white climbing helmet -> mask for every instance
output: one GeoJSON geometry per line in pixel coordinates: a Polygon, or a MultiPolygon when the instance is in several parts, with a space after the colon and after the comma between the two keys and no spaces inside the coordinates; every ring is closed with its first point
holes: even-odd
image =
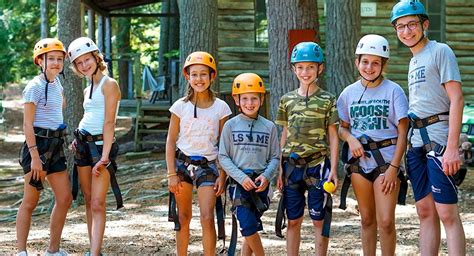
{"type": "Polygon", "coordinates": [[[68,55],[70,59],[71,63],[80,56],[90,52],[99,51],[98,47],[96,45],[90,38],[86,37],[80,37],[71,42],[68,48],[68,55]]]}
{"type": "Polygon", "coordinates": [[[357,55],[367,54],[374,55],[389,59],[390,54],[389,45],[388,41],[382,36],[373,34],[369,34],[362,37],[357,45],[357,47],[355,53],[357,55]]]}

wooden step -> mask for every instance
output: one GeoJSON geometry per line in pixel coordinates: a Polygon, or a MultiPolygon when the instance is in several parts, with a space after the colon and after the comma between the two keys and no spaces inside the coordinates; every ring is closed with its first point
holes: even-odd
{"type": "Polygon", "coordinates": [[[143,134],[161,134],[159,133],[167,134],[168,132],[168,130],[166,129],[140,129],[139,128],[138,133],[143,134]]]}
{"type": "Polygon", "coordinates": [[[170,119],[169,117],[165,117],[149,116],[141,116],[136,118],[139,123],[169,123],[170,119]]]}

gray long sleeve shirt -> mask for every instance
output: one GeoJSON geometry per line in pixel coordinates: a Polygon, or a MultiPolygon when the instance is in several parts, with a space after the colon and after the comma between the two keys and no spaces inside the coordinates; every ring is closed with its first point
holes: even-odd
{"type": "Polygon", "coordinates": [[[277,130],[275,124],[261,116],[256,120],[251,119],[241,114],[226,122],[221,133],[218,158],[220,164],[227,174],[241,185],[247,176],[243,171],[247,169],[256,170],[263,170],[264,177],[269,181],[277,174],[280,160],[280,149],[277,130]],[[252,133],[249,132],[253,123],[252,133]]]}

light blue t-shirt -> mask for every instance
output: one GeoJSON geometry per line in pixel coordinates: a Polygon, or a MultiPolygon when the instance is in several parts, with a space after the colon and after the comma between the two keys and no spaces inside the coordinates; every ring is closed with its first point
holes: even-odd
{"type": "MultiPolygon", "coordinates": [[[[364,91],[365,88],[360,81],[360,80],[346,87],[340,95],[337,101],[337,107],[340,119],[345,122],[350,124],[350,130],[352,135],[357,138],[361,137],[364,134],[370,137],[375,141],[379,141],[391,138],[398,138],[398,128],[399,120],[407,117],[408,107],[408,102],[405,94],[402,88],[397,84],[385,78],[381,84],[376,87],[369,87],[364,91]]],[[[363,171],[367,173],[371,172],[378,165],[373,157],[360,158],[360,166],[363,171]]],[[[380,149],[385,162],[390,162],[394,156],[395,150],[395,145],[380,149]]],[[[349,159],[352,155],[349,151],[349,159]]]]}
{"type": "MultiPolygon", "coordinates": [[[[410,62],[408,76],[409,100],[409,112],[413,113],[420,118],[425,118],[432,115],[449,111],[450,102],[443,84],[450,81],[456,81],[461,82],[460,74],[455,55],[448,45],[434,41],[429,41],[427,45],[418,53],[413,56],[410,62]]],[[[426,127],[431,140],[443,145],[447,145],[449,123],[445,120],[426,127]]],[[[419,130],[415,129],[411,139],[412,146],[419,147],[423,145],[419,130]]]]}

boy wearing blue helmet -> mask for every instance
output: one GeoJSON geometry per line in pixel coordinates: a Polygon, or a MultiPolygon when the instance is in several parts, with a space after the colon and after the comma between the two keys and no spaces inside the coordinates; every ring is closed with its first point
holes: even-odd
{"type": "Polygon", "coordinates": [[[277,235],[281,235],[281,219],[285,208],[288,220],[287,243],[287,255],[299,255],[300,233],[305,205],[305,192],[308,191],[308,209],[313,223],[316,240],[316,255],[323,255],[327,253],[332,206],[331,194],[334,189],[332,183],[328,186],[324,185],[326,181],[333,182],[337,186],[338,137],[337,132],[338,115],[336,109],[335,96],[319,87],[316,82],[323,72],[323,51],[318,44],[311,42],[302,42],[295,46],[292,52],[291,59],[293,70],[299,81],[299,88],[284,95],[281,99],[275,123],[282,126],[281,146],[282,150],[282,168],[278,180],[278,188],[284,192],[280,203],[276,226],[277,235]],[[331,188],[332,191],[324,191],[324,188],[331,188]]]}
{"type": "Polygon", "coordinates": [[[420,221],[420,250],[422,255],[438,255],[440,240],[440,219],[445,229],[449,255],[465,255],[465,237],[457,205],[457,189],[452,176],[457,173],[460,167],[460,160],[458,148],[463,106],[463,100],[460,75],[455,55],[448,45],[429,40],[423,33],[429,28],[429,19],[423,4],[416,0],[402,0],[393,7],[391,15],[391,22],[395,29],[399,40],[409,48],[413,55],[409,67],[408,79],[409,95],[409,116],[412,128],[408,134],[407,171],[413,188],[417,211],[420,221]]]}

